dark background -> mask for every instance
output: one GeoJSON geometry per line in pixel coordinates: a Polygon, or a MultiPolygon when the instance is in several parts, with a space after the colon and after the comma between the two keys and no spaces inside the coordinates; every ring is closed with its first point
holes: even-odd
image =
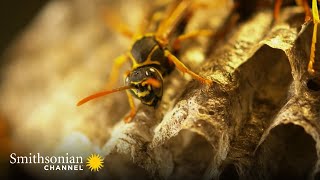
{"type": "MultiPolygon", "coordinates": [[[[0,3],[0,45],[0,67],[5,59],[2,58],[4,52],[10,45],[14,40],[27,26],[27,25],[31,23],[33,18],[38,14],[41,9],[49,0],[1,0],[0,3]]],[[[33,179],[23,169],[18,166],[9,166],[6,172],[1,172],[4,170],[2,164],[2,160],[0,163],[0,175],[1,179],[19,179],[26,178],[33,179]]]]}
{"type": "Polygon", "coordinates": [[[1,0],[0,3],[0,16],[1,20],[0,39],[0,55],[2,55],[4,51],[10,44],[19,33],[23,31],[23,30],[32,20],[37,14],[39,11],[49,0],[26,0],[28,1],[22,0],[1,0]]]}

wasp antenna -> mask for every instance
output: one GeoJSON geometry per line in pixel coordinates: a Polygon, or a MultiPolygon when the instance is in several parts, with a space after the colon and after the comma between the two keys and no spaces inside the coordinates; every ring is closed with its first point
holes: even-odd
{"type": "Polygon", "coordinates": [[[85,98],[84,98],[77,103],[77,106],[79,106],[87,102],[100,97],[113,93],[129,89],[131,89],[134,87],[127,85],[129,86],[123,86],[115,89],[103,91],[93,94],[85,98]]]}

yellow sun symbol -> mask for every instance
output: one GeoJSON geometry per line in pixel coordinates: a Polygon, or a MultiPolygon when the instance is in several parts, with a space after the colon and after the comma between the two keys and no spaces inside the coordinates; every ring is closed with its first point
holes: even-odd
{"type": "Polygon", "coordinates": [[[103,159],[100,155],[96,154],[93,154],[87,158],[87,164],[86,166],[92,171],[99,171],[103,166],[103,159]]]}

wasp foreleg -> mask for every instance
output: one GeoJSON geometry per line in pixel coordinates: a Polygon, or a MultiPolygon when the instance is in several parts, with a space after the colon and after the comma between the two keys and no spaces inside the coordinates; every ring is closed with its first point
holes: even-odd
{"type": "Polygon", "coordinates": [[[128,58],[127,54],[125,54],[118,56],[114,61],[114,63],[109,76],[109,79],[106,86],[107,88],[108,89],[109,89],[114,86],[119,76],[119,69],[123,66],[125,62],[127,62],[129,58],[128,58]]]}
{"type": "Polygon", "coordinates": [[[125,117],[124,121],[125,123],[129,123],[134,117],[136,114],[136,110],[133,98],[130,92],[128,90],[126,91],[128,98],[129,104],[131,109],[130,112],[130,114],[125,117]]]}
{"type": "MultiPolygon", "coordinates": [[[[126,123],[132,122],[131,121],[134,117],[136,114],[136,110],[134,102],[134,100],[131,93],[130,94],[129,90],[126,90],[126,95],[127,93],[128,100],[130,107],[130,112],[129,114],[125,116],[124,121],[126,123]]],[[[129,72],[129,71],[124,74],[124,79],[126,78],[129,72]]]]}

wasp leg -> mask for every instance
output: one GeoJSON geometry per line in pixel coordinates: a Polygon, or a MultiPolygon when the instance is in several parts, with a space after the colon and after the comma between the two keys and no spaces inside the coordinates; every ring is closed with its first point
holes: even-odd
{"type": "Polygon", "coordinates": [[[156,28],[156,26],[164,17],[165,13],[161,11],[158,11],[154,12],[149,10],[148,13],[146,13],[144,14],[142,19],[141,22],[138,27],[137,36],[135,37],[138,37],[146,33],[147,31],[154,32],[156,28]]]}
{"type": "Polygon", "coordinates": [[[182,72],[184,73],[188,73],[190,75],[195,79],[201,82],[201,83],[209,85],[212,84],[212,81],[203,77],[202,77],[199,75],[195,73],[189,69],[176,57],[169,51],[167,50],[165,50],[165,55],[170,61],[174,63],[177,68],[182,72]]]}
{"type": "Polygon", "coordinates": [[[129,26],[122,22],[118,17],[118,16],[113,15],[113,12],[109,9],[105,9],[104,11],[103,9],[104,15],[104,17],[106,25],[110,28],[113,29],[124,36],[130,38],[130,39],[134,37],[135,33],[130,30],[129,26]]]}
{"type": "Polygon", "coordinates": [[[279,17],[279,14],[280,10],[283,0],[275,0],[274,6],[274,10],[273,15],[275,21],[277,21],[279,17]]]}
{"type": "Polygon", "coordinates": [[[168,43],[168,38],[171,33],[176,26],[177,23],[181,20],[185,18],[187,19],[187,22],[193,15],[193,11],[194,13],[197,9],[209,7],[207,3],[199,2],[194,2],[190,0],[182,0],[177,6],[169,15],[167,19],[162,22],[159,26],[158,30],[156,31],[155,35],[157,39],[161,44],[163,46],[167,45],[168,43]]]}
{"type": "Polygon", "coordinates": [[[315,73],[314,67],[315,59],[315,52],[316,48],[315,47],[317,39],[317,28],[319,21],[320,23],[318,9],[317,4],[317,0],[312,0],[312,8],[313,20],[314,26],[312,39],[311,46],[310,54],[310,58],[308,66],[308,72],[312,75],[316,74],[315,73]]]}
{"type": "Polygon", "coordinates": [[[310,8],[308,4],[308,0],[295,0],[297,4],[298,5],[303,7],[305,12],[305,20],[306,22],[310,20],[311,20],[311,16],[312,18],[310,8]]]}
{"type": "Polygon", "coordinates": [[[128,98],[129,104],[131,109],[130,112],[130,114],[126,116],[124,120],[126,122],[124,123],[129,123],[134,117],[136,114],[136,110],[133,98],[130,92],[128,90],[126,91],[128,98]]]}
{"type": "MultiPolygon", "coordinates": [[[[310,8],[308,4],[308,1],[306,0],[295,0],[297,4],[298,5],[303,7],[305,12],[305,21],[309,21],[311,19],[311,15],[310,8]]],[[[283,0],[275,0],[274,10],[274,14],[273,14],[275,22],[276,21],[277,21],[279,17],[280,10],[283,0]]]]}
{"type": "Polygon", "coordinates": [[[168,18],[160,23],[160,24],[155,34],[156,38],[157,38],[158,42],[160,42],[162,46],[164,46],[168,44],[168,38],[169,36],[172,32],[178,22],[190,12],[188,11],[192,4],[192,1],[188,0],[182,0],[168,16],[168,18]]]}
{"type": "Polygon", "coordinates": [[[205,30],[198,30],[194,31],[184,34],[181,35],[176,38],[173,44],[173,48],[177,50],[180,48],[180,42],[181,42],[188,39],[194,38],[200,36],[209,36],[213,34],[213,31],[211,30],[207,30],[203,29],[205,30]]]}
{"type": "MultiPolygon", "coordinates": [[[[130,114],[128,115],[124,118],[124,122],[127,123],[131,122],[131,121],[134,117],[136,114],[136,110],[134,102],[132,95],[129,91],[130,90],[126,90],[127,95],[129,104],[130,106],[130,114]]],[[[130,71],[126,72],[124,75],[124,78],[126,78],[129,72],[130,71]]]]}
{"type": "Polygon", "coordinates": [[[110,75],[107,85],[106,84],[107,89],[109,89],[115,85],[117,80],[119,76],[119,70],[129,58],[128,58],[127,54],[125,54],[118,56],[114,61],[114,63],[110,73],[110,75]]]}

